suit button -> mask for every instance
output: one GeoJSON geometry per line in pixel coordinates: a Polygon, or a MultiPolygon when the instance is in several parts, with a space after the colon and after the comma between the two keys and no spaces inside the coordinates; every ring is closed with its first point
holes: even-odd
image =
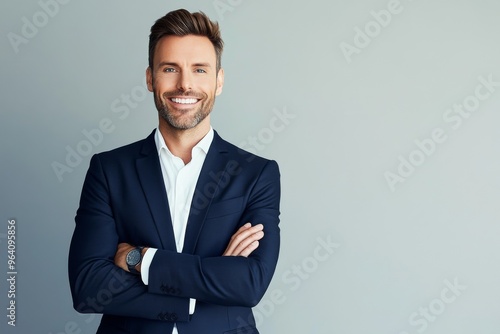
{"type": "Polygon", "coordinates": [[[178,317],[176,313],[172,313],[170,317],[170,321],[174,321],[174,322],[178,320],[178,317]]]}
{"type": "Polygon", "coordinates": [[[159,313],[158,318],[159,320],[166,321],[171,321],[172,316],[171,315],[170,313],[166,312],[164,313],[159,313]]]}

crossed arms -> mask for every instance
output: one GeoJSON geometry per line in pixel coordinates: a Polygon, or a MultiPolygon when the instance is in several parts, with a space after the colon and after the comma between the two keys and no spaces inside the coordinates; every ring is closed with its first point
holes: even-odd
{"type": "MultiPolygon", "coordinates": [[[[240,256],[247,257],[259,246],[259,240],[263,238],[264,234],[262,224],[252,226],[250,222],[249,222],[238,229],[238,230],[231,238],[227,247],[222,256],[240,256]]],[[[128,252],[137,247],[127,243],[120,243],[114,258],[115,265],[129,272],[126,262],[126,256],[128,252]]],[[[137,272],[141,272],[141,262],[136,267],[137,272]]],[[[143,256],[150,247],[144,247],[142,254],[143,256]]]]}
{"type": "MultiPolygon", "coordinates": [[[[219,256],[208,256],[182,253],[158,248],[150,267],[148,286],[144,285],[139,276],[128,273],[124,260],[125,255],[131,247],[123,233],[123,221],[130,219],[120,212],[120,206],[133,205],[134,198],[127,202],[116,202],[123,190],[119,185],[115,191],[114,184],[122,181],[125,177],[105,168],[101,156],[93,156],[84,185],[69,256],[69,275],[75,310],[84,313],[100,313],[149,319],[156,319],[159,312],[168,312],[177,314],[175,321],[189,321],[189,298],[221,305],[253,307],[261,299],[271,280],[277,261],[279,246],[279,171],[275,162],[267,162],[249,187],[248,199],[238,221],[233,223],[235,227],[231,238],[224,239],[225,249],[219,256]]],[[[158,245],[148,244],[153,247],[158,245]]]]}

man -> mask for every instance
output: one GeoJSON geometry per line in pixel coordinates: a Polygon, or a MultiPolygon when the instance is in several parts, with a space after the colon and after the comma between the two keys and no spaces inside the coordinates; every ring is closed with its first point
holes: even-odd
{"type": "Polygon", "coordinates": [[[176,10],[162,17],[151,28],[149,48],[149,66],[146,73],[148,89],[153,93],[160,124],[145,140],[93,156],[84,183],[69,255],[69,277],[75,310],[84,313],[103,313],[98,333],[148,333],[210,334],[215,333],[257,333],[251,308],[259,302],[269,285],[277,263],[279,248],[279,204],[280,194],[279,171],[276,162],[264,159],[241,150],[220,138],[210,125],[210,115],[216,96],[221,93],[224,80],[221,58],[223,45],[218,26],[202,13],[190,13],[185,10],[176,10]]]}

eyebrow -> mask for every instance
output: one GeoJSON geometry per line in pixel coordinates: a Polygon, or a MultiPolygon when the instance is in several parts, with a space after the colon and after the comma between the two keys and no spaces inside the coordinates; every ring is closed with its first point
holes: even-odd
{"type": "Polygon", "coordinates": [[[196,63],[194,64],[193,65],[193,66],[198,67],[210,67],[212,66],[208,63],[196,63]]]}
{"type": "MultiPolygon", "coordinates": [[[[178,63],[172,62],[167,62],[163,61],[165,62],[161,62],[158,64],[158,68],[165,66],[171,66],[180,67],[178,63]]],[[[204,62],[200,63],[195,63],[191,66],[194,67],[206,67],[210,68],[211,67],[210,63],[204,62]]]]}

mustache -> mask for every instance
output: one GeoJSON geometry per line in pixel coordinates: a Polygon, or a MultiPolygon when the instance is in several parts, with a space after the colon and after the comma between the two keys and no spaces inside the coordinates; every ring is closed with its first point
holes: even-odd
{"type": "Polygon", "coordinates": [[[193,97],[200,99],[204,99],[206,97],[205,94],[191,90],[187,91],[182,91],[178,90],[176,91],[166,92],[162,94],[163,98],[166,99],[174,97],[186,96],[193,97]]]}

